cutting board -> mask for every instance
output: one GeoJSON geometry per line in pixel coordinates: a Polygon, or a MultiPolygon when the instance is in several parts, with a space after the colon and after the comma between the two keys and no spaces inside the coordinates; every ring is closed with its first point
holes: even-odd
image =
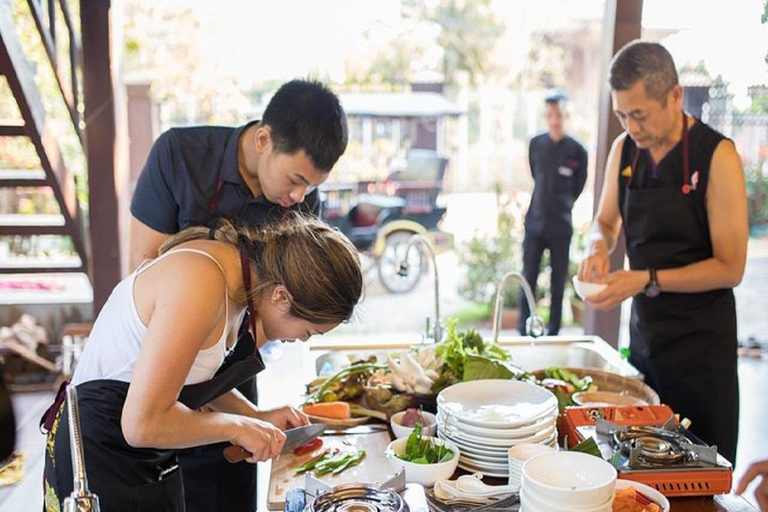
{"type": "Polygon", "coordinates": [[[323,475],[318,478],[332,486],[353,482],[360,483],[371,483],[384,481],[389,475],[396,473],[385,455],[386,448],[391,441],[390,434],[386,431],[363,434],[323,436],[323,446],[321,450],[308,454],[297,456],[292,453],[281,455],[279,459],[272,461],[271,467],[267,505],[269,510],[283,510],[285,505],[285,495],[291,488],[304,488],[304,475],[295,475],[296,469],[303,465],[326,448],[340,447],[344,445],[350,445],[358,449],[366,451],[366,456],[360,464],[346,470],[338,475],[323,475]]]}

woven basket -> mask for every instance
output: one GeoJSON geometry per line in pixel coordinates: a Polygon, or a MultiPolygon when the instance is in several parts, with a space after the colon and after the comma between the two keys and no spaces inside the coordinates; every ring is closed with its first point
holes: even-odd
{"type": "MultiPolygon", "coordinates": [[[[582,378],[588,375],[592,377],[594,386],[595,384],[599,391],[606,391],[630,395],[644,400],[650,405],[660,405],[660,399],[658,395],[651,387],[639,380],[622,376],[601,370],[589,368],[568,367],[564,369],[569,371],[582,378]]],[[[545,369],[540,369],[531,373],[540,380],[545,378],[545,369]]]]}

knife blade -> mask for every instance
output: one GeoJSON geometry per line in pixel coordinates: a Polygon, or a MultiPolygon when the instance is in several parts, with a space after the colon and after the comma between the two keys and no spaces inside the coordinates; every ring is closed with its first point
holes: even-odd
{"type": "MultiPolygon", "coordinates": [[[[281,453],[287,453],[321,436],[327,427],[326,424],[318,423],[320,424],[312,424],[294,428],[285,431],[286,436],[286,440],[282,449],[281,453]]],[[[227,461],[231,463],[236,463],[248,458],[252,455],[240,445],[232,445],[224,448],[224,455],[227,461]]]]}

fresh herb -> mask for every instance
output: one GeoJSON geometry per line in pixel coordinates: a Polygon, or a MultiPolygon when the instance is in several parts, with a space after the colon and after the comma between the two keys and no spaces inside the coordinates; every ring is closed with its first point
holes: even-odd
{"type": "Polygon", "coordinates": [[[420,424],[416,424],[413,431],[408,438],[406,442],[405,452],[402,454],[395,454],[399,459],[410,462],[420,464],[434,464],[451,460],[454,456],[454,452],[443,444],[435,443],[432,438],[422,438],[421,435],[422,428],[420,424]]]}
{"type": "Polygon", "coordinates": [[[445,340],[436,346],[437,355],[445,361],[440,376],[432,387],[432,392],[436,393],[446,387],[461,381],[495,378],[507,379],[512,378],[524,380],[529,379],[530,375],[510,363],[510,355],[500,346],[483,340],[479,333],[471,329],[465,332],[458,331],[455,319],[448,322],[445,340]]]}
{"type": "Polygon", "coordinates": [[[602,458],[602,455],[596,441],[594,437],[589,437],[580,443],[569,450],[570,451],[585,453],[598,457],[602,458]]]}
{"type": "Polygon", "coordinates": [[[348,450],[341,451],[338,449],[332,450],[327,450],[297,469],[294,474],[299,475],[311,470],[318,476],[330,473],[334,474],[338,474],[349,468],[358,464],[363,460],[366,455],[366,451],[348,450]]]}
{"type": "Polygon", "coordinates": [[[558,405],[561,413],[567,406],[575,405],[572,398],[573,393],[584,391],[593,391],[597,389],[591,376],[587,376],[580,378],[572,372],[563,368],[557,366],[545,369],[545,378],[538,383],[552,392],[558,400],[558,405]]]}

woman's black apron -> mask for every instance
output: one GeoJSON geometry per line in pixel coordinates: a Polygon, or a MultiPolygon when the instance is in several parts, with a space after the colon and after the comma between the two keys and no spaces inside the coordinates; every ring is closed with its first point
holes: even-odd
{"type": "MultiPolygon", "coordinates": [[[[645,374],[645,380],[675,412],[692,420],[691,430],[708,444],[716,444],[721,455],[734,463],[737,443],[739,407],[736,318],[734,295],[730,288],[697,293],[681,293],[663,292],[654,299],[641,294],[633,298],[630,325],[630,362],[645,374]]],[[[725,137],[698,120],[689,130],[686,116],[681,141],[655,167],[648,152],[638,149],[628,136],[625,140],[619,168],[620,209],[627,240],[627,252],[631,270],[676,268],[713,257],[706,206],[706,191],[713,152],[725,137]]]]}
{"type": "MultiPolygon", "coordinates": [[[[176,450],[135,448],[128,445],[122,433],[121,418],[129,383],[111,380],[95,380],[77,386],[86,471],[90,490],[99,497],[101,509],[110,512],[185,512],[185,490],[176,450]]],[[[59,511],[64,499],[72,492],[73,483],[67,410],[63,385],[56,400],[44,419],[49,430],[46,445],[44,481],[46,511],[59,511]]],[[[264,368],[264,364],[253,342],[252,336],[241,336],[234,352],[228,357],[227,366],[221,369],[211,380],[182,387],[178,400],[191,409],[197,409],[252,378],[264,368]]],[[[215,501],[218,497],[205,495],[198,509],[210,511],[228,512],[227,506],[215,501]]],[[[210,471],[200,483],[205,487],[206,480],[216,481],[220,476],[210,471]]],[[[243,494],[251,493],[255,496],[255,488],[240,489],[243,494]]],[[[216,444],[221,454],[226,443],[216,444]]],[[[242,462],[237,465],[255,466],[242,462]]]]}

